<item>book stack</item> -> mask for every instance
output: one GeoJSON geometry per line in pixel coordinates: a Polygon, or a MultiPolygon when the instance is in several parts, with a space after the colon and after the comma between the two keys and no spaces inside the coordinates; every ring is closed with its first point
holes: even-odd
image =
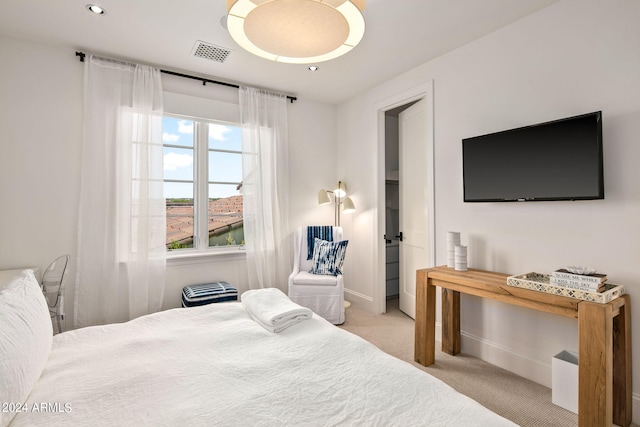
{"type": "Polygon", "coordinates": [[[607,278],[605,274],[579,274],[573,273],[565,269],[560,269],[553,272],[549,280],[550,285],[590,292],[602,292],[605,287],[607,278]]]}

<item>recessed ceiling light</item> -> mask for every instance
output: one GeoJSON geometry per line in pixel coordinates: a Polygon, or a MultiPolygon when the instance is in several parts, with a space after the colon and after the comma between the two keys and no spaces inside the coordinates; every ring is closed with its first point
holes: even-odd
{"type": "Polygon", "coordinates": [[[310,71],[316,71],[320,68],[317,66],[309,66],[308,69],[310,71]]]}
{"type": "Polygon", "coordinates": [[[105,14],[107,12],[103,8],[97,5],[93,4],[87,4],[86,6],[88,10],[96,14],[101,15],[105,14]]]}

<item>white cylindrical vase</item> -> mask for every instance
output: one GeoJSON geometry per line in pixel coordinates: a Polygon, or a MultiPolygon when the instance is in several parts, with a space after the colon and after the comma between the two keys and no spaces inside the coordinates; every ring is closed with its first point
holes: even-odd
{"type": "Polygon", "coordinates": [[[460,232],[450,231],[447,234],[447,267],[451,268],[455,268],[455,247],[460,244],[460,232]]]}
{"type": "Polygon", "coordinates": [[[460,271],[467,271],[467,247],[460,245],[456,245],[454,251],[454,266],[455,270],[460,271]]]}

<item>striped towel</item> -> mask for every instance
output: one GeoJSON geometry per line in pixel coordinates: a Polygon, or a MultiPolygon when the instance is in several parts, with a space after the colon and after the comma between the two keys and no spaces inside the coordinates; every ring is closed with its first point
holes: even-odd
{"type": "Polygon", "coordinates": [[[333,234],[332,236],[333,226],[307,226],[307,245],[308,249],[307,260],[311,260],[313,258],[314,244],[315,238],[327,241],[333,241],[333,234]]]}

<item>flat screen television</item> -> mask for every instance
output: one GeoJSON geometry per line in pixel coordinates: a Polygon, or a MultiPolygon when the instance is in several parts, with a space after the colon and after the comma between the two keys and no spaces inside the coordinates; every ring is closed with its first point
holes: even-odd
{"type": "Polygon", "coordinates": [[[465,202],[552,201],[557,200],[591,200],[604,199],[602,129],[601,111],[485,135],[462,139],[464,198],[465,202]]]}

